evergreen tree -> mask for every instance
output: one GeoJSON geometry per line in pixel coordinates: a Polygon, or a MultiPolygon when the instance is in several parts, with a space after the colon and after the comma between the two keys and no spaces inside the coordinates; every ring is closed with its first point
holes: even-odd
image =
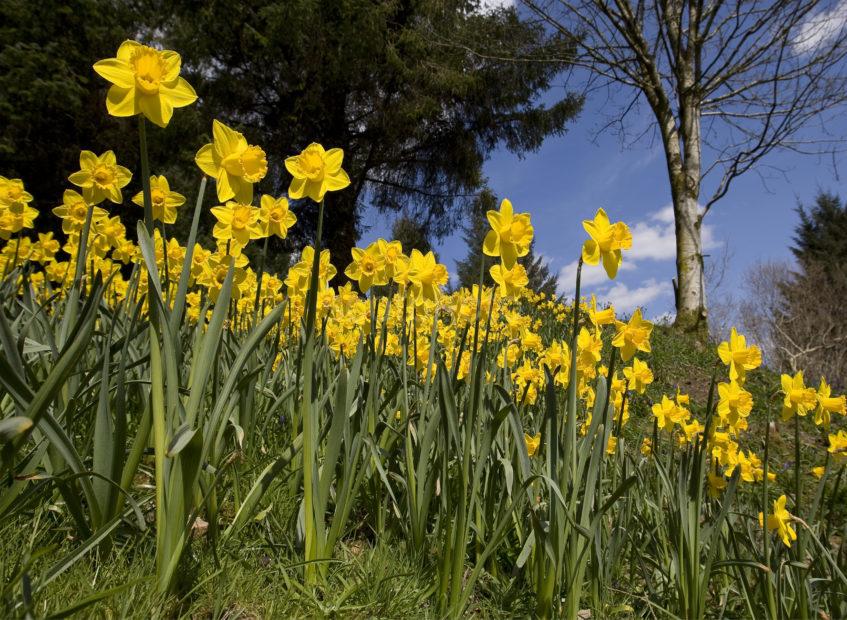
{"type": "Polygon", "coordinates": [[[402,242],[403,252],[407,255],[411,254],[412,249],[416,249],[425,254],[433,249],[425,228],[418,222],[404,213],[394,221],[392,228],[392,239],[402,242]]]}
{"type": "Polygon", "coordinates": [[[529,282],[527,287],[536,292],[543,293],[551,297],[555,297],[558,280],[556,274],[550,272],[549,263],[540,255],[536,255],[534,250],[535,244],[535,240],[532,241],[529,253],[522,261],[525,265],[529,282]]]}
{"type": "Polygon", "coordinates": [[[809,208],[799,205],[797,211],[800,217],[800,223],[796,229],[794,239],[795,246],[791,249],[803,269],[813,263],[821,267],[832,280],[840,286],[847,286],[847,211],[847,202],[842,202],[838,196],[830,193],[822,192],[816,197],[814,205],[809,208]]]}
{"type": "MultiPolygon", "coordinates": [[[[136,123],[107,116],[104,99],[108,86],[90,67],[98,59],[113,56],[122,39],[132,38],[178,51],[183,57],[183,73],[201,97],[197,104],[179,111],[165,131],[148,131],[152,172],[168,175],[174,188],[192,199],[200,176],[193,160],[195,151],[210,138],[213,117],[238,129],[267,152],[271,172],[257,187],[257,193],[284,194],[290,181],[282,162],[312,141],[344,149],[351,187],[328,197],[324,226],[325,242],[341,272],[358,238],[363,196],[384,215],[403,212],[419,224],[431,240],[453,231],[482,182],[481,167],[489,152],[500,144],[519,154],[537,149],[547,136],[560,134],[582,105],[580,97],[567,95],[549,105],[537,102],[561,70],[571,48],[562,35],[520,18],[515,8],[480,12],[476,0],[416,0],[397,2],[374,0],[254,0],[236,3],[221,0],[0,0],[0,174],[23,178],[42,210],[56,205],[67,185],[67,175],[77,169],[80,149],[114,150],[120,162],[136,173],[127,195],[140,189],[136,123]]],[[[274,239],[269,243],[272,257],[312,241],[317,209],[309,200],[292,205],[299,219],[287,243],[274,239]]],[[[141,211],[129,202],[110,210],[123,217],[129,229],[141,211]]],[[[200,238],[215,220],[204,210],[200,238]]],[[[180,217],[172,232],[178,236],[191,217],[180,217]]]]}
{"type": "MultiPolygon", "coordinates": [[[[490,227],[486,215],[487,211],[498,209],[497,196],[487,187],[481,191],[468,208],[467,220],[463,226],[463,239],[467,247],[467,254],[464,259],[456,261],[456,271],[458,278],[458,286],[468,288],[479,283],[481,261],[486,259],[483,250],[483,242],[490,227]]],[[[486,267],[484,275],[484,284],[490,286],[493,282],[486,267]]],[[[486,266],[493,265],[493,259],[486,260],[486,266]]]]}
{"type": "MultiPolygon", "coordinates": [[[[363,196],[383,214],[403,212],[420,224],[430,238],[439,238],[455,229],[465,208],[482,183],[481,167],[490,150],[502,144],[517,154],[537,149],[547,136],[560,134],[581,106],[581,98],[569,94],[548,106],[537,101],[565,65],[547,59],[566,57],[571,48],[561,34],[520,18],[515,8],[482,12],[473,0],[420,0],[397,2],[370,0],[285,0],[254,0],[242,4],[221,0],[159,0],[163,11],[159,30],[166,45],[183,53],[189,80],[197,90],[204,116],[229,122],[266,150],[272,172],[258,190],[277,195],[286,190],[289,179],[282,166],[283,159],[314,141],[345,150],[344,166],[353,182],[347,190],[328,196],[324,226],[325,242],[341,271],[359,236],[363,196]]],[[[299,221],[292,233],[299,244],[315,231],[315,206],[306,201],[293,205],[299,221]]]]}

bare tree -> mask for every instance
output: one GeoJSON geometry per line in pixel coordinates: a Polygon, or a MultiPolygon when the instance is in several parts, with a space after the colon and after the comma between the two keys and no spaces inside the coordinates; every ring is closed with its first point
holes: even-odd
{"type": "Polygon", "coordinates": [[[843,138],[827,132],[827,116],[836,114],[847,99],[847,0],[522,0],[532,13],[561,33],[572,36],[577,48],[576,59],[568,58],[573,65],[587,70],[586,88],[613,84],[626,87],[628,98],[617,121],[622,125],[641,99],[647,101],[663,144],[674,210],[677,253],[677,327],[705,335],[707,322],[701,229],[703,219],[715,203],[726,195],[734,179],[755,167],[763,157],[780,148],[802,153],[835,152],[843,138]]]}
{"type": "Polygon", "coordinates": [[[803,369],[809,384],[824,376],[838,391],[847,388],[847,308],[844,304],[845,294],[844,286],[837,286],[823,264],[809,262],[798,272],[792,272],[786,263],[759,263],[748,270],[746,283],[747,297],[740,306],[739,311],[745,331],[763,349],[766,363],[774,369],[793,373],[803,369]]]}

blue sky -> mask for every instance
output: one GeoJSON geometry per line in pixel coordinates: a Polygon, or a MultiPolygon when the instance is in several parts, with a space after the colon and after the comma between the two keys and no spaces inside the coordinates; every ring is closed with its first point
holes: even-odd
{"type": "MultiPolygon", "coordinates": [[[[585,236],[580,221],[593,216],[599,206],[606,209],[613,221],[622,220],[633,229],[633,249],[624,255],[624,264],[615,281],[609,282],[601,267],[587,267],[583,274],[583,291],[612,302],[624,313],[642,305],[646,316],[655,317],[673,310],[674,241],[670,194],[661,142],[648,135],[633,144],[610,132],[597,134],[615,110],[601,93],[587,100],[582,112],[564,136],[548,139],[538,152],[520,158],[501,148],[492,152],[484,168],[489,185],[500,198],[508,197],[518,212],[530,212],[535,229],[536,249],[548,259],[552,271],[558,273],[560,292],[572,293],[575,263],[585,236]]],[[[791,238],[798,219],[795,209],[799,201],[810,205],[819,190],[828,190],[847,198],[845,156],[823,158],[780,151],[765,159],[758,168],[737,179],[727,195],[711,209],[704,222],[705,252],[717,261],[727,252],[730,257],[722,284],[714,297],[742,296],[746,270],[759,261],[791,261],[791,238]]],[[[435,244],[441,260],[453,273],[456,261],[467,252],[460,232],[435,244]]],[[[371,228],[363,234],[362,245],[391,231],[374,213],[366,214],[363,223],[371,228]]],[[[646,107],[633,120],[628,132],[634,136],[651,122],[646,107]]],[[[847,118],[830,130],[847,136],[847,118]]],[[[545,96],[551,98],[563,92],[560,85],[545,96]]]]}

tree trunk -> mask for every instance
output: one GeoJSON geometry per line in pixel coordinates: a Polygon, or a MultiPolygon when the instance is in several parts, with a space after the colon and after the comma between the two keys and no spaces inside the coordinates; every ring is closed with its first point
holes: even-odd
{"type": "Polygon", "coordinates": [[[704,281],[700,209],[696,198],[685,191],[681,197],[674,199],[676,246],[677,257],[676,261],[677,273],[676,318],[674,325],[686,332],[692,332],[701,337],[707,335],[708,329],[704,281]]]}
{"type": "Polygon", "coordinates": [[[708,335],[708,328],[705,293],[701,230],[702,217],[699,204],[701,173],[701,113],[698,100],[691,94],[693,86],[693,67],[684,62],[681,73],[682,85],[680,96],[680,129],[679,134],[682,150],[682,158],[678,165],[670,168],[673,204],[675,218],[677,283],[675,327],[693,334],[703,341],[708,335]]]}

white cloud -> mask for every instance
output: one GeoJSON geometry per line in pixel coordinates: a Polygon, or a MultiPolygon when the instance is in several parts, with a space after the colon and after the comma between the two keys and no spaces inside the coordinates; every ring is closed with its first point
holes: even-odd
{"type": "Polygon", "coordinates": [[[801,54],[810,53],[831,42],[838,37],[842,36],[847,26],[847,0],[841,0],[829,10],[824,10],[808,17],[800,27],[799,33],[794,37],[793,44],[796,51],[801,54]]]}
{"type": "Polygon", "coordinates": [[[657,299],[672,294],[672,287],[669,281],[658,281],[654,278],[650,278],[637,287],[632,288],[621,282],[614,284],[608,291],[597,295],[599,301],[607,301],[613,304],[619,313],[628,313],[657,299]]]}
{"type": "Polygon", "coordinates": [[[515,0],[479,0],[479,11],[483,13],[489,13],[501,9],[514,7],[515,3],[515,0]]]}
{"type": "MultiPolygon", "coordinates": [[[[574,290],[578,261],[576,260],[559,269],[558,278],[558,284],[557,289],[559,293],[568,296],[572,296],[574,290]]],[[[591,265],[584,265],[581,276],[581,289],[584,293],[587,287],[591,287],[608,282],[609,279],[601,263],[595,266],[591,265]]],[[[635,270],[636,266],[635,263],[625,261],[619,266],[619,272],[635,270]]]]}
{"type": "MultiPolygon", "coordinates": [[[[631,228],[633,238],[632,249],[624,254],[625,259],[636,260],[644,259],[659,260],[674,260],[676,256],[676,244],[673,205],[666,206],[650,214],[647,220],[636,222],[631,228]]],[[[713,227],[705,223],[701,228],[702,241],[704,250],[713,248],[719,244],[715,241],[713,227]]]]}

